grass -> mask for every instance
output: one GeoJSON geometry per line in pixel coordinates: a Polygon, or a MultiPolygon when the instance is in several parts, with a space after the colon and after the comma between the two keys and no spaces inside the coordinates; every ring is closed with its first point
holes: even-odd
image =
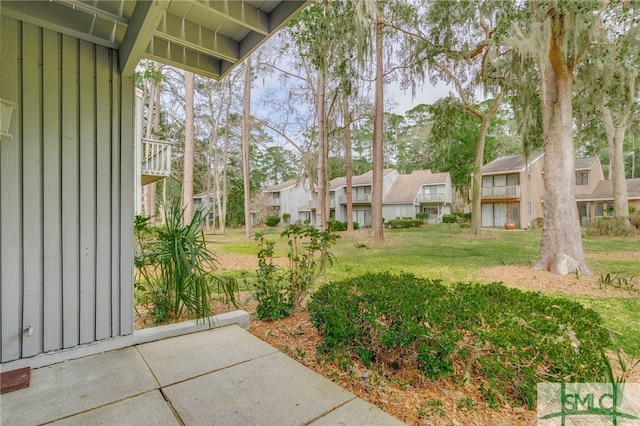
{"type": "MultiPolygon", "coordinates": [[[[373,245],[367,230],[362,231],[357,238],[341,238],[332,249],[337,261],[326,270],[326,281],[336,281],[370,272],[374,273],[388,271],[393,273],[408,272],[420,277],[442,280],[446,284],[483,281],[477,272],[482,268],[505,265],[532,265],[538,260],[541,232],[532,230],[525,231],[484,230],[481,237],[473,237],[456,225],[441,224],[408,229],[385,230],[385,244],[373,245]]],[[[627,353],[640,358],[640,330],[637,326],[640,322],[640,298],[620,298],[620,291],[612,289],[610,297],[576,296],[565,293],[560,296],[578,301],[600,313],[608,328],[620,334],[618,341],[627,353]]],[[[640,242],[639,237],[623,238],[585,237],[583,243],[589,267],[596,273],[617,273],[629,276],[637,273],[637,261],[621,259],[617,252],[637,252],[640,242]]],[[[257,242],[244,240],[244,230],[232,230],[226,235],[207,235],[211,249],[215,252],[256,255],[258,251],[257,242]]],[[[268,236],[276,241],[275,257],[285,257],[287,250],[286,241],[279,238],[280,228],[268,228],[268,236]]],[[[256,271],[248,271],[248,277],[254,276],[256,271]]]]}

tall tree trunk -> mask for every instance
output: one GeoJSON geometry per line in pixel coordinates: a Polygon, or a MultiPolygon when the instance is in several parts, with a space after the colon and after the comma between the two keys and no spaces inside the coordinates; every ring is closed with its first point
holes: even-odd
{"type": "Polygon", "coordinates": [[[629,211],[624,156],[623,143],[627,127],[623,124],[616,126],[610,109],[603,101],[602,110],[605,132],[607,137],[610,153],[610,173],[609,177],[612,181],[613,186],[614,206],[614,215],[617,217],[622,217],[625,222],[625,227],[630,228],[629,217],[628,219],[629,211]]]}
{"type": "MultiPolygon", "coordinates": [[[[147,121],[145,131],[145,138],[150,139],[152,138],[152,130],[157,131],[159,127],[160,103],[160,89],[155,76],[150,85],[148,103],[148,110],[147,121]]],[[[156,208],[156,181],[148,184],[144,186],[145,196],[145,212],[147,215],[152,217],[152,222],[155,222],[156,208]]],[[[161,63],[154,63],[154,74],[159,73],[161,69],[161,63]]],[[[147,66],[149,65],[147,61],[147,66]]]]}
{"type": "Polygon", "coordinates": [[[182,204],[184,211],[184,215],[183,220],[185,224],[190,223],[193,217],[194,210],[193,199],[193,175],[195,134],[194,133],[194,73],[186,71],[185,74],[185,136],[184,159],[184,166],[182,192],[182,204]]]}
{"type": "Polygon", "coordinates": [[[579,218],[574,189],[575,177],[575,153],[573,141],[572,92],[573,74],[559,48],[562,43],[552,31],[549,56],[539,62],[541,89],[541,105],[544,141],[544,182],[545,186],[544,207],[544,226],[542,234],[540,259],[533,269],[547,270],[560,275],[576,272],[590,274],[584,256],[579,218]]]}
{"type": "MultiPolygon", "coordinates": [[[[347,226],[347,231],[354,231],[353,218],[352,182],[353,169],[352,171],[352,157],[351,134],[351,114],[349,108],[348,96],[345,93],[343,100],[343,114],[345,126],[344,134],[345,154],[345,164],[346,186],[346,194],[347,202],[346,206],[347,226]]],[[[338,200],[336,200],[336,210],[338,207],[338,200]]]]}
{"type": "Polygon", "coordinates": [[[481,208],[482,167],[484,162],[484,152],[486,140],[486,135],[491,121],[496,114],[504,98],[504,90],[501,90],[494,102],[490,110],[486,114],[481,114],[463,99],[465,107],[481,119],[481,125],[477,140],[476,154],[475,156],[472,189],[472,214],[470,232],[472,234],[480,235],[482,223],[481,208]]]}
{"type": "Polygon", "coordinates": [[[324,230],[328,219],[328,195],[328,150],[327,143],[325,105],[326,87],[325,76],[323,66],[318,70],[316,111],[318,127],[318,160],[317,158],[318,169],[317,173],[318,179],[317,186],[316,225],[319,230],[324,230]]]}
{"type": "Polygon", "coordinates": [[[245,231],[245,237],[248,241],[252,235],[251,212],[250,174],[249,164],[250,122],[250,114],[251,78],[251,58],[249,55],[245,62],[245,73],[243,99],[242,132],[242,137],[241,141],[242,145],[243,181],[244,187],[244,209],[245,231]]]}
{"type": "Polygon", "coordinates": [[[376,22],[376,35],[375,46],[376,68],[375,95],[375,104],[373,136],[373,163],[372,208],[371,215],[373,235],[374,241],[379,242],[384,241],[382,209],[383,193],[383,173],[384,151],[383,146],[384,118],[383,111],[384,107],[383,54],[383,16],[382,12],[378,12],[376,22]]]}

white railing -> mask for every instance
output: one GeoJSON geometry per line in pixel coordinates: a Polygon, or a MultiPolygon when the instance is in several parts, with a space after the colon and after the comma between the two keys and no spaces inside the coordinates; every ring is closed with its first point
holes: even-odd
{"type": "MultiPolygon", "coordinates": [[[[372,198],[371,194],[353,194],[352,197],[352,203],[371,203],[372,198]]],[[[339,197],[339,201],[342,205],[347,203],[347,196],[345,195],[340,195],[339,197]]]]}
{"type": "Polygon", "coordinates": [[[418,194],[418,201],[419,203],[432,202],[441,202],[445,201],[445,194],[443,193],[437,193],[433,194],[429,193],[430,194],[418,194]]]}
{"type": "MultiPolygon", "coordinates": [[[[317,206],[317,201],[316,199],[312,199],[308,201],[308,204],[310,208],[316,208],[317,206]]],[[[335,208],[335,202],[332,198],[330,201],[329,199],[329,204],[330,208],[335,208]]]]}
{"type": "Polygon", "coordinates": [[[169,176],[171,173],[171,167],[172,145],[170,142],[147,139],[143,138],[142,141],[142,161],[141,170],[143,175],[160,176],[169,176]]]}
{"type": "Polygon", "coordinates": [[[482,198],[520,198],[520,185],[514,185],[512,186],[504,186],[486,187],[482,187],[482,198]]]}
{"type": "Polygon", "coordinates": [[[270,198],[269,203],[270,206],[280,206],[280,198],[270,198]]]}

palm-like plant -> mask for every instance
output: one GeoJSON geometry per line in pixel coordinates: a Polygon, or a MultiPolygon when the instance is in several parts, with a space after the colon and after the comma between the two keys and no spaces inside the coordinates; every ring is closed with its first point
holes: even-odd
{"type": "Polygon", "coordinates": [[[146,269],[141,275],[146,285],[142,287],[148,291],[153,308],[156,322],[162,321],[162,317],[179,318],[182,313],[199,319],[208,318],[211,314],[209,303],[212,291],[211,283],[216,264],[215,256],[207,249],[202,227],[206,214],[203,210],[197,210],[189,224],[183,224],[185,210],[175,203],[168,208],[166,225],[155,229],[156,238],[147,245],[144,267],[146,269]]]}

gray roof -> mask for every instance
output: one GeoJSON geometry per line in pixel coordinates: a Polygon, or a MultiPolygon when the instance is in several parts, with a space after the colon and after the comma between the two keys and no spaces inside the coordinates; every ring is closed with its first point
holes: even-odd
{"type": "MultiPolygon", "coordinates": [[[[613,200],[613,184],[611,180],[601,180],[592,193],[589,195],[576,196],[577,199],[583,201],[602,201],[613,200]]],[[[627,187],[627,196],[629,200],[640,200],[640,178],[634,179],[626,179],[627,187]]]]}
{"type": "Polygon", "coordinates": [[[588,170],[592,168],[598,160],[598,157],[585,157],[581,158],[576,158],[575,163],[575,170],[588,170]]]}
{"type": "MultiPolygon", "coordinates": [[[[373,171],[369,171],[361,175],[353,176],[352,179],[352,187],[363,186],[371,186],[373,182],[373,171]]],[[[346,186],[346,177],[339,177],[334,179],[330,183],[330,190],[335,190],[340,188],[346,186]]],[[[383,178],[393,173],[397,171],[394,169],[383,169],[383,178]]]]}
{"type": "Polygon", "coordinates": [[[406,175],[399,175],[385,196],[383,202],[385,204],[396,204],[413,203],[421,190],[422,186],[427,185],[445,184],[450,173],[433,173],[429,170],[418,170],[406,175]]]}
{"type": "Polygon", "coordinates": [[[294,186],[298,183],[299,183],[299,180],[295,179],[291,179],[289,180],[276,185],[272,185],[268,186],[263,189],[263,192],[278,192],[284,189],[294,186]]]}
{"type": "Polygon", "coordinates": [[[83,1],[74,0],[4,1],[0,2],[1,14],[117,50],[120,70],[123,74],[132,75],[141,57],[148,58],[212,78],[219,79],[240,63],[311,1],[304,0],[259,0],[229,1],[167,0],[144,1],[140,0],[83,1]]]}
{"type": "MultiPolygon", "coordinates": [[[[520,172],[524,171],[526,167],[524,155],[519,154],[517,155],[513,155],[500,157],[483,166],[482,170],[482,174],[496,174],[510,172],[520,172]]],[[[529,156],[528,163],[529,165],[541,158],[545,153],[540,152],[538,153],[534,153],[529,156]]]]}

